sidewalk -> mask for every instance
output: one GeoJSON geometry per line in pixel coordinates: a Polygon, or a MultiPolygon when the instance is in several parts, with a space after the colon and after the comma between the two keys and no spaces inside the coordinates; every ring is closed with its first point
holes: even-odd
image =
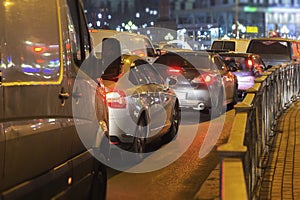
{"type": "Polygon", "coordinates": [[[260,188],[259,199],[300,199],[300,101],[298,100],[291,105],[282,115],[280,118],[275,138],[271,148],[270,156],[268,162],[267,167],[264,174],[262,184],[260,188]]]}
{"type": "MultiPolygon", "coordinates": [[[[279,119],[276,134],[273,139],[273,143],[271,145],[270,155],[264,172],[262,182],[258,192],[259,196],[257,199],[264,200],[272,199],[277,200],[284,199],[282,200],[290,199],[295,200],[300,199],[300,99],[291,105],[282,115],[279,119]]],[[[214,200],[219,199],[219,165],[211,172],[211,173],[196,195],[194,199],[199,200],[214,200]]]]}

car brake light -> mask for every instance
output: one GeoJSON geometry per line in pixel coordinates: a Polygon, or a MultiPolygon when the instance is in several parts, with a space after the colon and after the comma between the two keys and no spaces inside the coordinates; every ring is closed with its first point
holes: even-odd
{"type": "Polygon", "coordinates": [[[125,100],[126,95],[124,91],[118,90],[117,91],[113,91],[109,92],[106,93],[106,99],[107,103],[110,108],[126,108],[126,98],[125,100]]]}
{"type": "Polygon", "coordinates": [[[247,59],[246,65],[248,65],[246,66],[250,68],[253,67],[253,61],[251,59],[247,59]]]}
{"type": "Polygon", "coordinates": [[[176,66],[172,67],[167,68],[167,73],[170,75],[176,75],[174,76],[179,75],[182,73],[182,69],[180,67],[176,66]]]}

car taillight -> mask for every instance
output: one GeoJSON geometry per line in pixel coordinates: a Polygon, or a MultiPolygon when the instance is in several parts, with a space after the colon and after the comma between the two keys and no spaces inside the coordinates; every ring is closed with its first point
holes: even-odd
{"type": "Polygon", "coordinates": [[[168,75],[173,75],[177,76],[181,74],[182,72],[182,71],[181,67],[175,66],[173,67],[168,67],[167,70],[168,75]]]}
{"type": "Polygon", "coordinates": [[[113,91],[109,92],[106,93],[106,99],[107,103],[110,108],[126,108],[126,98],[125,100],[126,95],[124,91],[118,90],[117,91],[113,91]]]}
{"type": "Polygon", "coordinates": [[[246,64],[248,68],[252,68],[254,63],[253,63],[252,59],[247,59],[246,64]]]}

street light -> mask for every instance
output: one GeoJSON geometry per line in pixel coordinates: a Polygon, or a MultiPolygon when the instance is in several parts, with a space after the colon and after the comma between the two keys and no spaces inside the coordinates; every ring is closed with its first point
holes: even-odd
{"type": "Polygon", "coordinates": [[[238,22],[238,2],[239,4],[238,0],[235,0],[235,24],[236,36],[237,40],[239,37],[238,22]]]}

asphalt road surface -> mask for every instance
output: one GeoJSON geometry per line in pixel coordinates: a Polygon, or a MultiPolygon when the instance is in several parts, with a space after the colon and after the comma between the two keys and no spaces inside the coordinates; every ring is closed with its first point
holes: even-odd
{"type": "Polygon", "coordinates": [[[210,173],[220,161],[216,151],[216,146],[226,142],[230,132],[234,116],[234,110],[229,110],[220,117],[210,120],[208,114],[201,114],[200,119],[195,112],[182,112],[182,119],[178,135],[176,139],[167,144],[161,144],[160,140],[150,146],[156,151],[148,156],[140,163],[135,166],[130,168],[124,172],[112,169],[108,170],[108,177],[107,200],[114,200],[140,199],[149,200],[157,199],[178,200],[185,200],[197,199],[196,194],[210,173]]]}

